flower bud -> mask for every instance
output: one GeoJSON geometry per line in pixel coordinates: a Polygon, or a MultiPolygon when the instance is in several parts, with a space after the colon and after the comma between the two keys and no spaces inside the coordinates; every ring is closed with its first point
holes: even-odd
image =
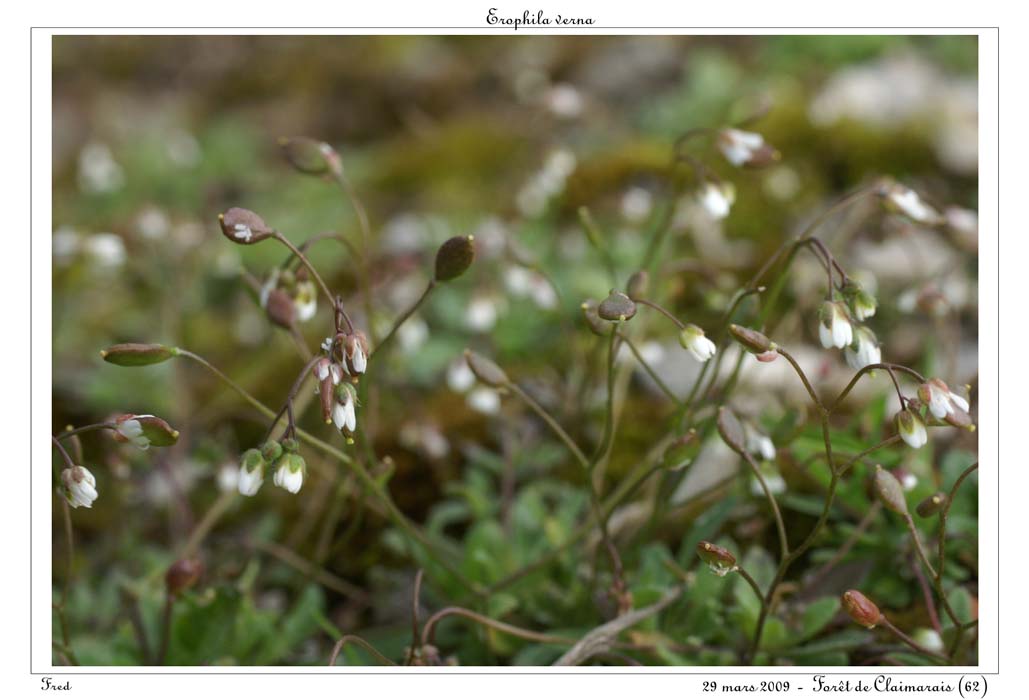
{"type": "Polygon", "coordinates": [[[898,412],[895,417],[898,433],[903,440],[912,448],[917,449],[925,445],[928,438],[926,428],[920,417],[911,408],[905,408],[898,412]]]}
{"type": "Polygon", "coordinates": [[[166,570],[165,582],[168,594],[173,596],[193,586],[199,579],[203,571],[203,566],[198,558],[188,558],[176,561],[166,570]]]}
{"type": "Polygon", "coordinates": [[[723,406],[719,408],[717,423],[718,430],[725,443],[733,450],[741,455],[745,453],[745,434],[742,426],[734,414],[729,408],[723,406]]]}
{"type": "Polygon", "coordinates": [[[681,346],[685,349],[699,362],[705,362],[715,355],[717,349],[714,343],[706,337],[702,328],[692,324],[688,324],[679,332],[679,341],[681,346]]]}
{"type": "Polygon", "coordinates": [[[82,466],[76,466],[64,469],[61,473],[61,491],[71,507],[76,508],[80,507],[91,508],[92,503],[98,498],[95,478],[89,470],[82,466]]]}
{"type": "Polygon", "coordinates": [[[779,152],[765,142],[762,135],[731,128],[727,128],[718,132],[716,144],[728,161],[734,165],[752,168],[764,167],[779,160],[780,156],[779,152]]]}
{"type": "Polygon", "coordinates": [[[258,492],[263,482],[265,460],[260,450],[252,448],[244,452],[240,460],[240,467],[237,480],[237,489],[242,495],[253,496],[258,492]]]}
{"type": "Polygon", "coordinates": [[[142,435],[149,440],[149,444],[158,447],[164,447],[173,445],[177,442],[180,432],[172,428],[167,422],[160,418],[152,415],[138,415],[134,418],[138,420],[142,430],[142,435]]]}
{"type": "Polygon", "coordinates": [[[974,432],[976,427],[969,414],[963,410],[955,408],[948,413],[944,418],[945,422],[954,427],[965,429],[974,432]]]}
{"type": "Polygon", "coordinates": [[[121,366],[140,366],[160,363],[178,355],[178,349],[158,344],[125,343],[111,346],[100,352],[101,357],[107,362],[121,366]]]}
{"type": "Polygon", "coordinates": [[[756,354],[761,354],[775,349],[776,345],[763,334],[755,330],[739,326],[740,325],[732,324],[728,327],[730,333],[736,341],[749,351],[756,354]]]}
{"type": "Polygon", "coordinates": [[[842,606],[854,622],[869,629],[874,628],[880,621],[882,616],[877,606],[858,590],[848,590],[841,597],[842,606]]]}
{"type": "Polygon", "coordinates": [[[874,477],[874,487],[880,499],[887,508],[901,515],[908,515],[908,510],[903,487],[896,477],[890,472],[877,465],[874,477]]]}
{"type": "Polygon", "coordinates": [[[626,289],[627,295],[631,300],[634,300],[646,297],[649,286],[649,273],[645,270],[639,270],[631,275],[627,283],[626,289]]]}
{"type": "Polygon", "coordinates": [[[939,492],[926,498],[916,506],[916,512],[920,517],[927,518],[932,516],[940,512],[947,502],[947,496],[941,492],[939,492]]]}
{"type": "Polygon", "coordinates": [[[597,310],[598,316],[602,319],[609,321],[625,321],[631,319],[636,313],[636,304],[625,294],[616,290],[611,290],[609,296],[597,306],[597,310]]]}
{"type": "Polygon", "coordinates": [[[234,243],[246,245],[257,243],[274,235],[274,231],[268,227],[262,218],[250,210],[234,207],[219,215],[219,222],[224,236],[234,243]]]}
{"type": "Polygon", "coordinates": [[[291,329],[295,320],[296,312],[294,301],[284,289],[280,288],[269,289],[266,299],[265,310],[270,321],[279,326],[286,329],[291,329]]]}
{"type": "Polygon", "coordinates": [[[819,312],[819,338],[823,348],[845,348],[853,342],[853,330],[845,308],[840,302],[825,301],[822,305],[819,312]]]}
{"type": "Polygon", "coordinates": [[[299,452],[300,446],[299,442],[293,438],[286,438],[281,441],[282,449],[284,453],[289,453],[294,454],[299,452]]]}
{"type": "Polygon", "coordinates": [[[466,349],[464,353],[467,364],[480,383],[492,388],[499,388],[504,387],[509,384],[509,380],[504,370],[491,360],[481,355],[470,350],[466,349]]]}
{"type": "Polygon", "coordinates": [[[260,450],[260,454],[264,461],[269,464],[272,464],[278,460],[283,453],[283,445],[273,439],[272,439],[263,444],[260,450]]]}
{"type": "Polygon", "coordinates": [[[305,460],[298,454],[291,452],[284,456],[275,472],[273,479],[274,484],[294,494],[298,493],[302,486],[306,467],[305,460]]]}
{"type": "Polygon", "coordinates": [[[435,281],[448,281],[463,275],[471,265],[475,258],[474,237],[470,235],[453,237],[444,242],[438,249],[435,261],[435,281]]]}
{"type": "Polygon", "coordinates": [[[595,335],[605,337],[609,335],[609,328],[606,323],[599,317],[598,310],[598,303],[594,300],[590,299],[583,302],[580,307],[587,324],[591,332],[595,335]]]}
{"type": "Polygon", "coordinates": [[[697,546],[696,551],[699,557],[710,569],[714,573],[719,576],[724,576],[732,571],[736,570],[736,560],[734,555],[726,549],[712,543],[705,541],[700,541],[697,546]]]}
{"type": "Polygon", "coordinates": [[[700,448],[700,443],[695,429],[691,428],[685,435],[677,437],[665,450],[662,460],[664,468],[671,470],[677,470],[689,466],[695,458],[700,448]]]}
{"type": "Polygon", "coordinates": [[[284,155],[290,164],[300,172],[307,174],[318,175],[324,174],[330,171],[330,162],[334,158],[338,161],[338,156],[329,144],[305,137],[283,138],[277,140],[284,155]]]}

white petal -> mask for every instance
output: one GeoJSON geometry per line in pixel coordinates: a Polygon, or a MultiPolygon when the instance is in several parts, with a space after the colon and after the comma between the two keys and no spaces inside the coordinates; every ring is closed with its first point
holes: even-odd
{"type": "Polygon", "coordinates": [[[823,348],[829,349],[835,346],[832,331],[823,324],[824,323],[819,322],[819,338],[823,348]]]}
{"type": "Polygon", "coordinates": [[[963,411],[967,412],[969,409],[969,404],[967,400],[963,397],[952,392],[950,394],[950,400],[959,408],[963,411]]]}

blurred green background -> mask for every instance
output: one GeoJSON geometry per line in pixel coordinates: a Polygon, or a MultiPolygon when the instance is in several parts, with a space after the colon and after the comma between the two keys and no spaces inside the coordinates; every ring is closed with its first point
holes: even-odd
{"type": "MultiPolygon", "coordinates": [[[[673,206],[664,176],[675,139],[689,128],[730,124],[771,105],[767,115],[750,125],[784,154],[780,164],[759,172],[737,172],[711,150],[702,157],[738,190],[732,214],[718,225],[695,225],[687,202],[677,213],[654,296],[694,323],[713,331],[732,293],[779,245],[834,199],[882,174],[916,187],[933,201],[975,210],[977,203],[977,42],[965,36],[565,37],[61,36],[53,39],[53,431],[126,412],[160,414],[183,433],[177,447],[141,453],[92,435],[82,445],[102,495],[92,509],[73,512],[77,545],[70,614],[79,661],[100,664],[141,664],[124,601],[136,599],[149,632],[156,636],[161,595],[153,580],[218,496],[221,471],[264,435],[265,422],[207,374],[177,362],[132,371],[102,363],[97,351],[115,341],[165,342],[205,356],[270,406],[278,407],[301,364],[291,338],[268,323],[240,272],[260,278],[285,257],[281,247],[234,247],[218,233],[217,214],[234,205],[249,208],[298,241],[330,229],[358,239],[353,209],[332,184],[294,172],[278,153],[278,136],[309,136],[334,145],[373,222],[373,319],[352,303],[358,326],[386,327],[427,281],[435,246],[452,235],[476,233],[480,258],[467,275],[438,291],[376,372],[376,391],[362,413],[376,455],[393,458],[390,492],[403,510],[464,553],[466,572],[489,582],[531,560],[547,543],[561,542],[585,511],[585,495],[561,446],[516,408],[503,408],[507,426],[447,386],[447,367],[468,344],[489,352],[587,440],[596,438],[596,407],[583,397],[598,376],[596,344],[579,319],[580,302],[605,296],[612,280],[578,224],[576,210],[587,204],[608,238],[622,280],[633,271],[650,232],[673,206]],[[519,287],[509,274],[514,261],[546,273],[519,287]]],[[[397,659],[407,638],[414,553],[380,516],[369,512],[353,479],[312,477],[296,498],[267,485],[255,499],[234,503],[205,544],[205,590],[186,602],[168,661],[178,663],[324,663],[337,632],[361,630],[397,659]],[[317,567],[317,577],[272,555],[261,542],[274,542],[317,567]],[[347,595],[349,581],[369,594],[347,595]]],[[[843,264],[873,266],[882,307],[873,324],[891,359],[974,386],[976,375],[975,240],[904,236],[912,250],[891,249],[891,223],[874,217],[824,234],[843,264]],[[949,304],[944,319],[922,312],[928,284],[949,304]]],[[[770,546],[773,537],[726,524],[752,522],[745,482],[699,524],[690,510],[627,549],[641,601],[670,582],[658,559],[666,547],[688,565],[690,543],[716,532],[770,546]]],[[[489,614],[544,629],[588,629],[597,612],[574,561],[487,604],[489,614]]],[[[617,482],[651,446],[666,405],[645,379],[635,375],[609,472],[617,482]]],[[[465,663],[550,663],[554,650],[455,626],[445,646],[465,663]]],[[[899,452],[881,459],[921,474],[925,494],[952,482],[975,448],[974,437],[943,441],[915,458],[899,452]]],[[[733,631],[710,633],[716,611],[704,608],[672,636],[701,636],[712,648],[671,651],[653,663],[726,663],[733,631]]],[[[771,406],[749,411],[780,444],[797,438],[794,463],[817,451],[818,432],[796,433],[791,398],[780,393],[771,406]]],[[[811,344],[816,293],[806,300],[803,287],[815,274],[797,273],[780,327],[786,339],[811,344]]],[[[355,260],[343,247],[320,242],[311,255],[332,287],[353,300],[359,287],[355,260]]],[[[877,408],[841,427],[862,440],[887,420],[887,388],[881,380],[866,398],[877,408]]],[[[873,591],[924,626],[915,584],[908,578],[873,591]]],[[[895,571],[886,536],[857,546],[871,563],[849,576],[895,571]]],[[[791,658],[844,664],[866,638],[791,658]]],[[[868,504],[857,478],[839,532],[842,540],[868,504]]],[[[66,578],[60,509],[54,508],[55,591],[66,578]]],[[[675,352],[674,332],[650,317],[655,356],[675,352]]],[[[311,349],[320,343],[330,322],[323,299],[317,317],[302,329],[311,349]]],[[[454,595],[442,576],[427,582],[426,605],[445,605],[454,595]]],[[[791,491],[794,523],[810,523],[813,494],[791,491]]],[[[957,575],[974,597],[974,551],[957,575]]],[[[974,493],[955,521],[974,533],[974,493]]],[[[692,371],[658,363],[685,383],[692,371]]],[[[818,365],[821,379],[843,369],[818,365]]]]}

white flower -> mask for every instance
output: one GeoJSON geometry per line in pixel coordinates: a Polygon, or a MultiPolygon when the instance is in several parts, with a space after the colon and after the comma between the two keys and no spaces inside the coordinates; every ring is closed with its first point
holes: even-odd
{"type": "Polygon", "coordinates": [[[845,348],[853,342],[853,330],[845,311],[839,303],[826,301],[820,309],[819,337],[824,348],[845,348]]]}
{"type": "Polygon", "coordinates": [[[918,396],[927,404],[932,415],[941,420],[957,410],[968,413],[969,403],[965,398],[950,391],[948,386],[940,379],[934,378],[919,386],[918,396]]]}
{"type": "Polygon", "coordinates": [[[914,190],[899,184],[893,184],[885,194],[887,207],[902,214],[917,223],[934,224],[940,221],[940,214],[933,208],[924,202],[914,190]]]}
{"type": "Polygon", "coordinates": [[[462,356],[449,365],[447,373],[447,383],[449,388],[456,393],[463,393],[471,389],[475,382],[475,378],[473,373],[462,356]]]}
{"type": "Polygon", "coordinates": [[[92,504],[98,497],[95,478],[84,466],[75,466],[71,468],[67,468],[62,471],[61,478],[64,488],[64,494],[69,504],[74,508],[83,507],[90,508],[92,504]]]}
{"type": "Polygon", "coordinates": [[[315,314],[317,310],[317,291],[313,282],[309,280],[297,282],[297,286],[293,300],[297,318],[300,322],[305,322],[311,319],[315,314]]]}
{"type": "Polygon", "coordinates": [[[147,450],[150,444],[150,440],[145,436],[142,425],[136,416],[129,415],[116,421],[116,430],[117,434],[140,449],[147,450]]]}
{"type": "Polygon", "coordinates": [[[493,389],[486,387],[477,387],[468,394],[466,400],[469,407],[478,412],[488,415],[494,415],[499,412],[501,403],[499,393],[493,389]]]}
{"type": "Polygon", "coordinates": [[[679,340],[683,348],[690,352],[693,357],[700,362],[705,362],[715,355],[716,349],[715,344],[705,336],[704,331],[700,328],[692,324],[688,324],[680,333],[679,340]]]}
{"type": "Polygon", "coordinates": [[[237,486],[239,493],[245,496],[254,496],[263,484],[264,468],[264,460],[260,452],[254,448],[246,451],[242,457],[238,471],[237,486]]]}
{"type": "Polygon", "coordinates": [[[854,333],[854,342],[845,349],[845,358],[848,365],[856,371],[873,364],[879,364],[881,360],[881,351],[874,333],[860,325],[854,333]]]}
{"type": "Polygon", "coordinates": [[[356,412],[354,399],[349,389],[345,389],[338,393],[338,401],[333,405],[332,420],[337,429],[347,432],[352,433],[356,430],[356,412]]]}
{"type": "Polygon", "coordinates": [[[115,233],[96,233],[87,238],[84,245],[86,251],[100,266],[111,268],[120,266],[125,262],[126,252],[123,239],[115,233]]]}
{"type": "Polygon", "coordinates": [[[274,474],[273,481],[275,485],[295,494],[301,489],[303,482],[303,463],[296,458],[296,455],[288,455],[281,460],[280,465],[274,474]]]}
{"type": "Polygon", "coordinates": [[[624,218],[631,223],[642,223],[650,213],[652,209],[652,196],[649,190],[637,186],[633,186],[624,193],[621,202],[621,211],[624,218]]]}
{"type": "Polygon", "coordinates": [[[365,373],[367,366],[367,359],[361,342],[355,342],[353,351],[350,357],[350,367],[354,374],[358,374],[365,373]]]}
{"type": "Polygon", "coordinates": [[[758,455],[765,460],[774,460],[776,456],[776,450],[773,442],[768,436],[764,435],[753,429],[748,429],[746,438],[747,440],[747,451],[758,455]]]}
{"type": "Polygon", "coordinates": [[[466,309],[465,316],[465,324],[471,330],[479,332],[484,332],[493,328],[496,322],[498,314],[496,304],[491,298],[484,296],[477,296],[471,300],[466,309]]]}
{"type": "Polygon", "coordinates": [[[944,649],[944,644],[942,639],[939,634],[935,630],[928,628],[920,628],[915,630],[912,636],[917,643],[928,650],[941,653],[944,649]]]}
{"type": "Polygon", "coordinates": [[[852,308],[855,318],[860,321],[863,321],[874,316],[877,308],[877,303],[875,298],[869,293],[860,288],[855,294],[852,301],[852,308]]]}
{"type": "Polygon", "coordinates": [[[710,217],[715,220],[722,220],[729,214],[730,208],[735,199],[735,190],[733,185],[727,182],[723,183],[707,182],[698,193],[698,198],[701,205],[710,217]]]}
{"type": "Polygon", "coordinates": [[[742,165],[748,164],[758,156],[762,155],[762,151],[769,150],[760,134],[730,128],[718,132],[717,144],[726,159],[733,165],[738,167],[742,165]]]}
{"type": "Polygon", "coordinates": [[[237,490],[239,482],[239,471],[236,465],[231,462],[227,462],[220,467],[216,474],[216,480],[219,490],[223,492],[231,492],[237,490]]]}
{"type": "Polygon", "coordinates": [[[902,409],[896,416],[896,421],[898,433],[903,440],[911,447],[917,449],[923,446],[927,443],[927,431],[920,417],[914,412],[909,409],[902,409]]]}

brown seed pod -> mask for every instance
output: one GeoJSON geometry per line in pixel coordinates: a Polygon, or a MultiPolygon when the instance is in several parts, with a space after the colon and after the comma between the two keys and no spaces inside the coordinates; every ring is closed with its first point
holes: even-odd
{"type": "Polygon", "coordinates": [[[947,503],[947,496],[941,491],[926,498],[917,505],[915,510],[920,517],[927,518],[939,513],[947,503]]]}
{"type": "Polygon", "coordinates": [[[457,278],[466,272],[473,262],[475,256],[474,237],[470,235],[453,237],[444,242],[438,249],[435,261],[435,281],[447,281],[457,278]]]}
{"type": "Polygon", "coordinates": [[[219,215],[219,222],[223,235],[234,243],[246,245],[257,243],[265,239],[273,236],[275,232],[269,227],[260,216],[250,210],[234,207],[219,215]]]}
{"type": "Polygon", "coordinates": [[[880,499],[887,508],[901,515],[908,515],[908,509],[902,485],[892,473],[877,465],[874,477],[874,488],[880,499]]]}
{"type": "Polygon", "coordinates": [[[636,304],[625,294],[616,290],[611,290],[609,296],[598,305],[597,310],[598,316],[602,319],[609,321],[625,321],[631,319],[636,313],[636,304]]]}
{"type": "Polygon", "coordinates": [[[724,548],[707,541],[702,541],[697,544],[696,550],[698,557],[716,573],[720,575],[724,575],[733,569],[736,565],[736,558],[730,551],[724,548]]]}
{"type": "Polygon", "coordinates": [[[745,434],[741,424],[734,414],[729,408],[723,406],[719,408],[717,421],[718,429],[721,436],[728,446],[741,455],[745,454],[745,434]]]}
{"type": "Polygon", "coordinates": [[[854,622],[869,629],[874,628],[880,621],[882,617],[881,613],[877,606],[858,590],[848,590],[841,597],[842,606],[854,622]]]}
{"type": "Polygon", "coordinates": [[[759,354],[767,352],[775,348],[775,344],[766,336],[758,331],[733,324],[729,326],[729,331],[733,338],[745,348],[752,353],[759,354]]]}
{"type": "Polygon", "coordinates": [[[477,353],[466,349],[464,355],[467,363],[472,372],[481,383],[492,388],[501,388],[509,385],[509,380],[504,370],[491,360],[477,353]]]}
{"type": "Polygon", "coordinates": [[[174,596],[196,584],[203,572],[203,566],[200,560],[196,558],[185,558],[177,561],[170,566],[166,572],[165,579],[168,594],[174,596]]]}

